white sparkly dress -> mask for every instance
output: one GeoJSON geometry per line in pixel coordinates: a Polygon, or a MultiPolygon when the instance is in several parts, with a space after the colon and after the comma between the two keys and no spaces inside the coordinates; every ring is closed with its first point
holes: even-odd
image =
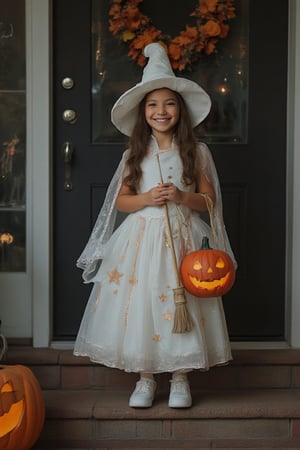
{"type": "MultiPolygon", "coordinates": [[[[114,220],[116,194],[124,173],[124,160],[120,165],[112,182],[115,186],[108,190],[108,196],[112,196],[103,207],[87,245],[78,262],[78,266],[84,269],[84,280],[94,284],[81,324],[75,344],[74,355],[88,356],[94,362],[131,372],[172,372],[182,369],[198,369],[207,370],[212,366],[228,362],[231,358],[230,346],[221,298],[197,298],[186,292],[188,309],[194,325],[192,332],[177,334],[172,333],[175,306],[173,289],[177,287],[171,251],[168,241],[164,208],[150,206],[129,215],[113,233],[111,228],[114,220]]],[[[169,203],[168,208],[178,266],[186,252],[200,248],[203,235],[210,237],[210,243],[214,242],[210,227],[200,218],[200,214],[180,205],[169,203]]],[[[143,174],[140,186],[140,192],[147,191],[160,182],[156,153],[159,152],[159,159],[164,182],[173,182],[181,190],[194,190],[194,186],[186,186],[181,182],[182,165],[177,148],[166,151],[158,151],[155,141],[153,137],[148,155],[142,163],[143,174]]],[[[216,193],[220,196],[218,183],[213,162],[209,151],[204,143],[199,145],[202,169],[215,185],[216,193]]],[[[216,229],[225,250],[232,254],[221,216],[222,210],[216,212],[216,229]]]]}

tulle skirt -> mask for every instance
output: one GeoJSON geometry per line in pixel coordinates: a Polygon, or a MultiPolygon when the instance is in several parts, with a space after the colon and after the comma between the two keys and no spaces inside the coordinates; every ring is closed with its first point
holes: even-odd
{"type": "MultiPolygon", "coordinates": [[[[197,298],[185,292],[189,312],[194,326],[191,332],[176,334],[172,332],[175,308],[173,289],[177,287],[173,261],[163,208],[148,207],[141,212],[130,214],[113,234],[107,246],[105,256],[97,273],[92,281],[94,285],[83,317],[74,348],[74,355],[87,356],[94,362],[121,369],[130,372],[150,372],[155,373],[197,369],[207,370],[212,366],[227,363],[231,358],[231,352],[224,312],[221,298],[197,298]]],[[[203,235],[211,237],[211,230],[198,214],[173,205],[169,213],[178,266],[187,252],[200,248],[203,235]]]]}

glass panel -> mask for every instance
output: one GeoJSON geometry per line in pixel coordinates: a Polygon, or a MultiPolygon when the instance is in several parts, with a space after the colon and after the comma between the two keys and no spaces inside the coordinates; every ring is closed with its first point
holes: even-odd
{"type": "MultiPolygon", "coordinates": [[[[248,80],[248,16],[249,0],[234,0],[236,17],[229,22],[230,29],[227,38],[217,41],[217,51],[209,56],[202,54],[198,61],[192,65],[192,70],[179,71],[175,70],[176,75],[196,81],[208,92],[212,100],[212,109],[208,117],[197,129],[197,134],[209,142],[224,142],[239,143],[247,141],[248,80]]],[[[113,126],[110,121],[110,112],[114,103],[122,93],[140,81],[142,77],[142,68],[128,56],[129,44],[113,36],[109,29],[109,12],[112,1],[92,0],[92,27],[91,31],[92,51],[92,142],[98,143],[105,142],[121,142],[125,139],[113,126]]],[[[188,25],[192,25],[194,19],[189,15],[195,10],[195,0],[172,0],[172,10],[177,12],[174,18],[170,16],[170,3],[159,0],[145,0],[138,5],[139,11],[151,19],[156,28],[171,36],[177,36],[188,25]]]]}
{"type": "Polygon", "coordinates": [[[25,11],[25,0],[0,0],[0,90],[17,89],[25,89],[25,11]]]}
{"type": "Polygon", "coordinates": [[[1,140],[0,155],[0,207],[6,207],[25,206],[25,117],[26,113],[25,106],[25,94],[13,93],[0,93],[0,136],[1,140]]]}
{"type": "Polygon", "coordinates": [[[26,271],[26,249],[25,244],[26,230],[25,187],[26,175],[25,171],[26,163],[26,102],[25,79],[25,0],[0,0],[0,61],[0,272],[14,271],[26,271]]]}
{"type": "Polygon", "coordinates": [[[26,262],[25,247],[25,211],[6,211],[0,210],[0,270],[3,271],[8,272],[24,271],[26,262]]]}

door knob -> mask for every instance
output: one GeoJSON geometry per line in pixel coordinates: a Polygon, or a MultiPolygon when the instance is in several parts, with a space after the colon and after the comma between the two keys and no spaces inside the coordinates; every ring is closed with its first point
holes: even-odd
{"type": "Polygon", "coordinates": [[[77,115],[75,110],[71,109],[66,109],[63,113],[63,120],[68,123],[73,124],[77,121],[77,115]]]}
{"type": "Polygon", "coordinates": [[[64,189],[68,191],[69,191],[73,189],[72,176],[71,161],[72,162],[74,150],[74,147],[72,143],[67,141],[63,145],[62,150],[65,167],[65,174],[64,189]]]}

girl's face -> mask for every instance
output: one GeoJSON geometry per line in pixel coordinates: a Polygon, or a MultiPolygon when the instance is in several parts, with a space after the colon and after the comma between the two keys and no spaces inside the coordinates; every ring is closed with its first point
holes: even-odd
{"type": "Polygon", "coordinates": [[[180,116],[180,108],[179,103],[175,94],[172,90],[165,88],[158,89],[151,92],[147,95],[145,105],[145,117],[148,124],[151,128],[154,135],[163,133],[164,134],[172,134],[180,116]]]}

